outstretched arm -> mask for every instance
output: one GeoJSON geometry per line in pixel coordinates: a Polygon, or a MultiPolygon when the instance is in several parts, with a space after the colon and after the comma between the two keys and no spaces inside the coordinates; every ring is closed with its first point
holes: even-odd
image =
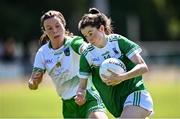
{"type": "Polygon", "coordinates": [[[75,97],[75,102],[79,105],[81,106],[82,105],[86,102],[86,97],[85,99],[86,95],[86,91],[87,83],[88,79],[80,79],[80,83],[75,97]]]}
{"type": "Polygon", "coordinates": [[[31,76],[29,80],[28,85],[31,90],[35,90],[38,89],[38,86],[41,81],[42,81],[43,75],[45,73],[41,72],[32,72],[31,76]]]}

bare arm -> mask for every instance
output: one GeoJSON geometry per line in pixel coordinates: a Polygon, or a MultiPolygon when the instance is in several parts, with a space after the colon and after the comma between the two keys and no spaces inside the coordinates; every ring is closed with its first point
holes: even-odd
{"type": "Polygon", "coordinates": [[[42,80],[43,76],[44,73],[42,72],[32,72],[31,76],[29,80],[28,85],[31,90],[36,90],[37,89],[39,84],[42,80]]]}
{"type": "Polygon", "coordinates": [[[85,96],[86,98],[86,94],[87,80],[89,79],[80,79],[80,81],[78,89],[76,94],[75,101],[78,105],[83,105],[86,101],[85,96]]]}
{"type": "Polygon", "coordinates": [[[141,58],[140,54],[135,54],[131,59],[132,62],[136,64],[136,66],[134,68],[129,71],[122,74],[117,74],[109,70],[107,71],[109,71],[113,74],[110,76],[104,76],[104,78],[108,79],[104,82],[108,85],[116,85],[120,83],[125,80],[128,80],[134,77],[139,76],[147,72],[148,70],[148,68],[142,57],[141,58]]]}
{"type": "Polygon", "coordinates": [[[124,74],[124,80],[125,80],[138,76],[143,74],[147,72],[148,72],[148,68],[142,57],[141,58],[140,54],[135,54],[131,59],[132,62],[136,64],[137,64],[134,68],[124,74]]]}
{"type": "Polygon", "coordinates": [[[87,84],[88,79],[80,79],[80,81],[79,88],[77,89],[86,90],[87,84]]]}

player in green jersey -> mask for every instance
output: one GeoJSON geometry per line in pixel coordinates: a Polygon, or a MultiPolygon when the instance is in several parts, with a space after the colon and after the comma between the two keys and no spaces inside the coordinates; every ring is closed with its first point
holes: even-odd
{"type": "Polygon", "coordinates": [[[153,104],[152,99],[149,93],[145,88],[143,81],[142,75],[148,71],[148,68],[146,64],[140,54],[141,48],[135,43],[120,35],[112,33],[111,21],[106,15],[102,13],[96,8],[91,8],[88,13],[83,16],[79,23],[79,29],[83,35],[89,43],[87,48],[86,48],[81,56],[80,62],[80,66],[79,77],[81,78],[80,83],[79,90],[78,88],[77,94],[81,94],[81,96],[77,96],[76,103],[80,105],[86,101],[82,99],[86,94],[86,90],[87,80],[89,76],[92,76],[92,80],[102,99],[104,103],[107,108],[115,117],[126,118],[145,118],[153,113],[153,104]],[[105,83],[100,79],[99,73],[99,67],[104,60],[112,57],[117,58],[123,61],[127,68],[127,72],[121,74],[117,74],[111,71],[112,75],[103,77],[107,79],[105,83]]]}
{"type": "Polygon", "coordinates": [[[97,91],[92,88],[92,84],[89,83],[86,89],[87,93],[86,97],[83,97],[87,100],[81,107],[75,103],[75,98],[79,83],[79,79],[77,76],[79,67],[79,63],[80,55],[84,48],[87,44],[82,40],[84,39],[78,36],[74,36],[70,33],[67,32],[65,28],[66,24],[65,20],[62,14],[58,11],[51,10],[42,15],[41,20],[41,25],[43,32],[42,39],[41,43],[43,44],[38,51],[35,58],[33,69],[29,83],[29,89],[36,90],[43,78],[45,71],[48,73],[56,87],[57,93],[61,97],[63,104],[63,114],[64,118],[85,118],[108,119],[104,111],[105,109],[103,104],[97,91]]]}

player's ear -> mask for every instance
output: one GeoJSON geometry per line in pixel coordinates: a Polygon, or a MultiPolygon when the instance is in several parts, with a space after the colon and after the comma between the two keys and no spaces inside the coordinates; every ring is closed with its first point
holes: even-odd
{"type": "Polygon", "coordinates": [[[99,31],[104,32],[104,25],[102,25],[99,27],[99,31]]]}

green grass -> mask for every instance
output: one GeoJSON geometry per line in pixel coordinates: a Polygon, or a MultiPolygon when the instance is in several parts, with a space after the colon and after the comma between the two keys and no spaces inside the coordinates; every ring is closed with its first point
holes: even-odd
{"type": "Polygon", "coordinates": [[[25,118],[34,117],[44,117],[48,118],[51,117],[53,118],[58,117],[62,117],[61,110],[61,106],[60,99],[57,95],[54,89],[50,87],[40,87],[39,90],[35,91],[32,91],[27,88],[28,87],[17,85],[19,86],[12,86],[11,84],[8,88],[8,85],[6,86],[7,88],[2,91],[1,89],[0,102],[0,117],[13,117],[20,118],[27,117],[25,118]],[[9,89],[8,89],[9,87],[11,88],[9,89]]]}
{"type": "MultiPolygon", "coordinates": [[[[23,83],[18,83],[11,82],[13,83],[0,83],[0,118],[12,118],[10,117],[17,118],[62,118],[61,101],[56,92],[54,88],[55,87],[44,85],[40,85],[39,90],[35,91],[32,91],[28,89],[27,84],[23,83]]],[[[155,116],[154,114],[153,118],[180,118],[180,110],[179,112],[180,104],[180,83],[153,83],[149,82],[146,84],[148,88],[152,95],[154,102],[155,116]]],[[[112,119],[112,116],[108,116],[111,117],[112,119]]]]}
{"type": "Polygon", "coordinates": [[[154,107],[155,113],[153,117],[158,118],[180,118],[180,83],[178,82],[163,82],[159,83],[159,82],[156,84],[154,83],[147,85],[149,91],[150,91],[153,98],[154,103],[154,107]]]}

